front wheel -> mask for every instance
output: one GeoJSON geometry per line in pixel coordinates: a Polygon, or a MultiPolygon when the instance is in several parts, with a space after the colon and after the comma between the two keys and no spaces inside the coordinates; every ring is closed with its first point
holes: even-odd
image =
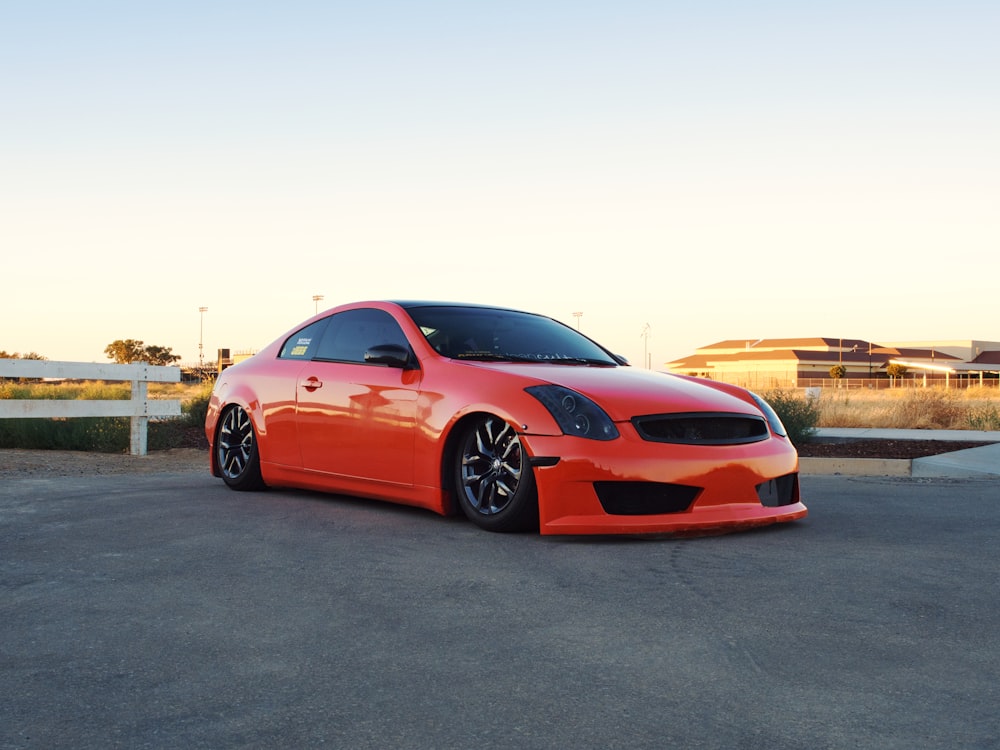
{"type": "Polygon", "coordinates": [[[460,435],[454,473],[459,505],[470,520],[483,529],[500,532],[522,531],[538,527],[537,495],[534,475],[515,429],[504,421],[494,416],[483,416],[468,425],[460,435]]]}
{"type": "Polygon", "coordinates": [[[261,475],[258,447],[252,421],[248,413],[240,406],[234,405],[227,408],[221,417],[215,447],[217,465],[224,481],[228,486],[236,490],[257,490],[266,487],[261,475]]]}

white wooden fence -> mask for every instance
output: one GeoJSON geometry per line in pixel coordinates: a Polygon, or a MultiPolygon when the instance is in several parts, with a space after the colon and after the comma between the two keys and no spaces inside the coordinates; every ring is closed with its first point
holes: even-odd
{"type": "Polygon", "coordinates": [[[29,399],[0,399],[0,418],[129,417],[131,422],[130,437],[130,451],[132,455],[144,456],[147,452],[148,421],[150,417],[180,416],[180,400],[148,400],[147,393],[148,382],[180,382],[180,368],[139,363],[123,365],[15,359],[0,359],[0,377],[116,381],[127,381],[131,383],[131,400],[89,400],[29,399]]]}

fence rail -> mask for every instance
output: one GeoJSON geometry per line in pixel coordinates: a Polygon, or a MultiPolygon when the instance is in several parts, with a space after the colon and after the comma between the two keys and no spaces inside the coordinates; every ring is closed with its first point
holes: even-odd
{"type": "Polygon", "coordinates": [[[148,400],[148,382],[181,382],[180,368],[137,363],[124,365],[13,359],[0,359],[0,377],[35,379],[125,381],[131,384],[131,398],[127,400],[0,399],[0,418],[65,418],[88,417],[130,417],[130,454],[140,456],[147,455],[148,418],[177,416],[181,414],[180,400],[148,400]]]}

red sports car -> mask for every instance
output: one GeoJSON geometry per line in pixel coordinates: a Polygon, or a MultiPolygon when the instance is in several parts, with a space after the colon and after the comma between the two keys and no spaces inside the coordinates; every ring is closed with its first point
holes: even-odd
{"type": "Polygon", "coordinates": [[[743,389],[710,381],[638,370],[571,327],[542,315],[481,305],[432,302],[365,302],[340,306],[309,319],[249,359],[221,372],[211,397],[206,424],[213,473],[236,490],[295,487],[381,499],[425,508],[444,515],[460,510],[478,526],[495,532],[538,528],[542,534],[648,534],[714,532],[800,519],[808,513],[799,496],[798,456],[776,414],[761,398],[743,389]]]}

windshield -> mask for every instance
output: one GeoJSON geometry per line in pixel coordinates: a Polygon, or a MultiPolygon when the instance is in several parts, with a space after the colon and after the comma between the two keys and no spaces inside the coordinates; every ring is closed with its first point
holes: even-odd
{"type": "Polygon", "coordinates": [[[453,358],[492,361],[546,362],[590,365],[613,366],[619,364],[607,351],[570,327],[544,316],[508,310],[454,306],[408,307],[407,312],[420,328],[431,345],[442,355],[453,358]]]}

